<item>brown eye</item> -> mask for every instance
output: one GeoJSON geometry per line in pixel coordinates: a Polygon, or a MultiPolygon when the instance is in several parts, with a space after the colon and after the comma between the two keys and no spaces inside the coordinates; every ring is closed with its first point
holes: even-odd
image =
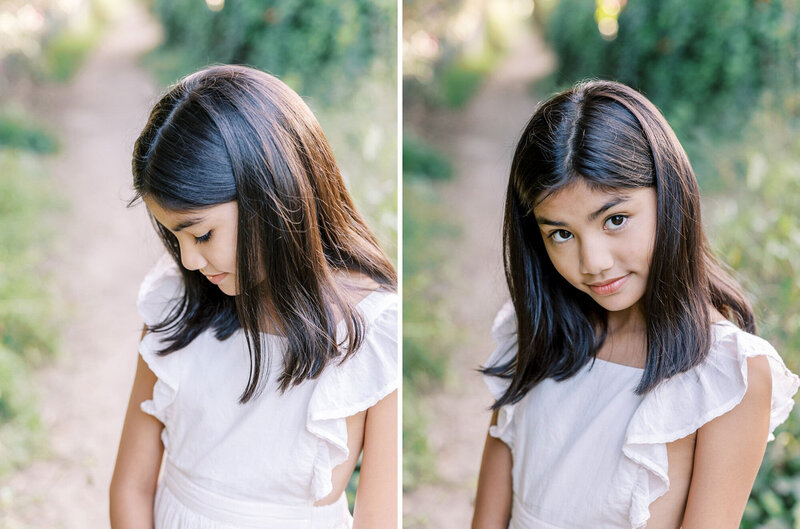
{"type": "Polygon", "coordinates": [[[567,230],[560,229],[555,231],[551,233],[550,238],[556,242],[564,242],[572,237],[572,233],[567,230]]]}
{"type": "Polygon", "coordinates": [[[625,225],[627,221],[628,217],[627,215],[613,215],[606,220],[606,227],[610,229],[618,229],[625,225]]]}

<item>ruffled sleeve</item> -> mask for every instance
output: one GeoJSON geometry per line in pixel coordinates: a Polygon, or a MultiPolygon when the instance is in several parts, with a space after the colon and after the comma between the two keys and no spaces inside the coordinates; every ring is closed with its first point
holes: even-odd
{"type": "MultiPolygon", "coordinates": [[[[141,284],[137,304],[138,310],[145,324],[149,327],[162,322],[183,293],[183,285],[182,278],[175,262],[168,254],[164,254],[145,277],[141,284]]],[[[153,399],[142,402],[140,406],[141,410],[155,417],[166,425],[169,406],[174,400],[178,390],[180,375],[179,354],[173,353],[162,357],[156,353],[163,348],[161,333],[148,332],[139,344],[139,353],[156,376],[157,380],[153,388],[153,399]]]]}
{"type": "Polygon", "coordinates": [[[768,440],[774,440],[773,430],[787,418],[794,404],[793,397],[800,384],[800,379],[787,368],[779,355],[769,343],[762,339],[739,329],[728,321],[714,325],[715,340],[704,363],[688,371],[674,376],[662,383],[645,396],[628,425],[623,446],[623,456],[633,463],[634,480],[629,515],[630,526],[636,529],[644,527],[650,516],[649,505],[669,489],[667,448],[666,444],[691,434],[708,422],[728,412],[741,402],[747,390],[747,358],[763,355],[767,357],[772,376],[772,396],[768,440]]]}
{"type": "MultiPolygon", "coordinates": [[[[511,301],[507,301],[501,308],[495,318],[492,328],[492,334],[497,346],[486,362],[485,367],[491,367],[508,363],[517,353],[516,315],[511,301]]],[[[509,447],[513,447],[513,423],[514,413],[517,403],[502,406],[498,412],[497,424],[490,427],[489,434],[505,442],[509,447]]],[[[484,375],[484,380],[495,400],[499,399],[506,391],[511,383],[510,379],[494,376],[484,375]]]]}
{"type": "Polygon", "coordinates": [[[332,492],[332,470],[347,459],[349,453],[347,438],[346,418],[369,408],[398,388],[398,299],[395,293],[379,291],[371,294],[358,305],[365,317],[367,326],[361,347],[349,358],[342,363],[328,366],[319,377],[310,399],[306,423],[307,430],[321,441],[314,465],[312,488],[315,501],[325,497],[332,492]]]}

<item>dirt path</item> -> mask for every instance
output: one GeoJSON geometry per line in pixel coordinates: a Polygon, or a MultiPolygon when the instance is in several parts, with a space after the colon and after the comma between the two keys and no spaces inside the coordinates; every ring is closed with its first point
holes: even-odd
{"type": "Polygon", "coordinates": [[[137,55],[156,44],[160,34],[157,25],[137,6],[120,15],[92,56],[69,85],[50,90],[40,99],[38,111],[58,129],[62,140],[62,153],[51,163],[51,175],[70,203],[70,211],[59,221],[56,252],[51,265],[67,309],[59,359],[35,376],[42,418],[50,440],[50,455],[6,479],[1,485],[0,528],[90,529],[108,527],[108,488],[136,362],[137,339],[142,325],[135,308],[138,284],[160,250],[141,206],[130,211],[124,206],[131,193],[130,158],[134,141],[144,122],[157,91],[151,79],[137,66],[137,55]]]}
{"type": "Polygon", "coordinates": [[[508,295],[502,268],[501,247],[502,213],[508,170],[518,136],[534,109],[537,102],[530,92],[531,83],[549,73],[553,66],[553,60],[538,34],[522,38],[483,86],[466,110],[456,115],[437,116],[434,123],[425,122],[426,137],[448,153],[455,166],[456,179],[444,188],[445,205],[464,233],[453,256],[457,260],[451,307],[456,328],[464,329],[463,348],[453,354],[450,377],[453,381],[444,391],[429,397],[431,419],[429,441],[437,461],[438,483],[423,486],[404,496],[404,523],[406,528],[462,529],[470,526],[475,490],[483,445],[490,416],[486,410],[492,402],[484,383],[474,369],[486,360],[493,347],[490,328],[494,315],[508,295]]]}

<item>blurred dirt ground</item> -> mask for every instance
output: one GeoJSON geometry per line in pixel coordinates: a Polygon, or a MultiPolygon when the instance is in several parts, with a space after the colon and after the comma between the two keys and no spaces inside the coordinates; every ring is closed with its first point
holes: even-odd
{"type": "Polygon", "coordinates": [[[424,137],[447,154],[454,165],[455,178],[443,187],[444,205],[453,221],[460,226],[462,235],[451,255],[456,262],[450,306],[455,327],[463,330],[461,342],[464,346],[451,356],[449,382],[441,391],[426,397],[430,419],[428,432],[430,445],[437,463],[438,480],[404,494],[404,528],[464,529],[470,526],[481,455],[490,418],[491,397],[477,370],[494,348],[490,330],[494,315],[508,296],[502,265],[501,242],[503,208],[509,168],[518,137],[537,105],[531,86],[552,70],[555,61],[539,35],[532,33],[520,39],[486,81],[465,110],[458,113],[445,113],[422,117],[419,122],[411,115],[415,131],[424,131],[424,137]]]}
{"type": "Polygon", "coordinates": [[[154,82],[138,65],[138,56],[159,42],[159,27],[140,6],[132,6],[120,14],[91,56],[69,84],[50,87],[33,96],[40,119],[51,124],[60,134],[62,151],[49,165],[52,178],[69,203],[69,211],[57,220],[56,251],[47,266],[55,276],[59,297],[66,301],[60,356],[34,376],[42,419],[50,445],[49,455],[0,482],[0,528],[85,529],[108,527],[108,489],[127,402],[137,360],[137,344],[142,324],[135,307],[138,284],[161,250],[141,206],[128,210],[125,203],[132,196],[130,163],[133,144],[157,95],[154,82]]]}

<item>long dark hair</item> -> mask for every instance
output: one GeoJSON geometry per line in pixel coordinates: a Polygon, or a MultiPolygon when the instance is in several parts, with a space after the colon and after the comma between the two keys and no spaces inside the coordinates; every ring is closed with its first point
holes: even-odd
{"type": "Polygon", "coordinates": [[[269,356],[259,332],[267,321],[280,330],[288,342],[283,371],[278,380],[281,391],[316,376],[345,349],[343,361],[359,349],[366,327],[362,316],[334,278],[335,270],[365,274],[386,289],[396,290],[396,272],[352,202],[327,141],[317,121],[304,101],[276,77],[247,67],[227,65],[207,68],[181,80],[156,104],[134,148],[133,169],[135,194],[131,203],[148,196],[165,209],[187,212],[235,200],[238,205],[237,265],[238,295],[228,297],[199,273],[181,267],[180,248],[174,235],[151,216],[161,239],[180,269],[185,289],[182,297],[163,322],[148,328],[152,332],[166,332],[164,355],[185,347],[209,327],[219,340],[226,339],[241,327],[246,334],[251,362],[249,381],[239,401],[246,402],[260,391],[269,368],[269,356]],[[344,320],[348,336],[342,345],[336,342],[337,315],[344,320]]]}
{"type": "Polygon", "coordinates": [[[635,393],[644,395],[665,379],[703,363],[711,344],[711,306],[746,330],[756,332],[752,309],[738,284],[715,258],[702,229],[699,192],[693,169],[679,141],[658,109],[640,93],[620,83],[605,81],[587,81],[552,97],[539,106],[522,133],[513,158],[506,196],[503,236],[505,273],[517,319],[518,353],[507,363],[483,368],[484,373],[510,379],[510,386],[492,408],[519,401],[537,383],[548,378],[563,380],[575,375],[598,352],[607,334],[607,312],[586,295],[570,285],[555,269],[547,253],[532,209],[542,198],[577,179],[602,190],[651,187],[657,194],[657,226],[646,291],[641,301],[646,322],[647,350],[645,369],[635,393]]]}

